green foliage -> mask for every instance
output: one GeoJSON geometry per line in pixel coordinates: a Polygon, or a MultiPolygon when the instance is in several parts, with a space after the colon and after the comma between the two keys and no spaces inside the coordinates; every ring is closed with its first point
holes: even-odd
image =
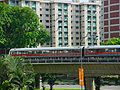
{"type": "Polygon", "coordinates": [[[49,41],[50,34],[49,36],[49,34],[43,25],[39,23],[39,19],[37,15],[33,10],[28,7],[23,7],[11,6],[4,4],[0,3],[0,22],[1,20],[0,25],[0,47],[5,48],[13,48],[30,47],[36,47],[39,43],[43,44],[47,41],[49,41]]]}
{"type": "Polygon", "coordinates": [[[101,44],[104,45],[120,45],[120,38],[114,38],[110,39],[107,41],[101,44]]]}
{"type": "MultiPolygon", "coordinates": [[[[6,72],[7,78],[3,80],[2,81],[0,89],[1,90],[1,89],[6,90],[11,90],[11,88],[14,90],[20,90],[29,89],[33,90],[34,86],[33,88],[33,85],[35,81],[34,77],[35,77],[34,71],[32,65],[30,64],[24,63],[24,59],[20,58],[21,57],[17,57],[6,56],[6,57],[1,59],[4,61],[4,65],[6,65],[6,69],[7,67],[6,72]]],[[[2,77],[4,77],[3,74],[2,77]]],[[[0,68],[1,70],[1,66],[0,68]]]]}
{"type": "MultiPolygon", "coordinates": [[[[5,62],[3,58],[1,56],[0,58],[0,88],[3,88],[2,87],[2,83],[6,83],[4,81],[9,78],[7,76],[8,71],[7,64],[5,64],[5,62]]],[[[0,90],[1,90],[2,89],[0,89],[0,90]]]]}

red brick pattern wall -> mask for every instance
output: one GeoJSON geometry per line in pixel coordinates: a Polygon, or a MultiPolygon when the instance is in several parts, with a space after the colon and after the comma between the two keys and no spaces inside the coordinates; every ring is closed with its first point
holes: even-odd
{"type": "Polygon", "coordinates": [[[104,6],[107,6],[108,4],[108,0],[104,1],[104,6]]]}
{"type": "Polygon", "coordinates": [[[104,32],[108,32],[108,27],[104,27],[104,32]]]}
{"type": "Polygon", "coordinates": [[[110,11],[111,11],[119,10],[119,5],[113,5],[115,6],[110,6],[110,11]]]}
{"type": "Polygon", "coordinates": [[[108,20],[107,20],[105,21],[104,22],[105,27],[107,24],[108,26],[108,20]]]}
{"type": "Polygon", "coordinates": [[[108,7],[105,7],[104,10],[104,12],[108,12],[108,7]]]}
{"type": "Polygon", "coordinates": [[[110,0],[110,4],[114,4],[119,3],[119,0],[110,0]]]}
{"type": "Polygon", "coordinates": [[[114,13],[110,13],[110,18],[119,17],[119,12],[112,12],[114,13]]]}
{"type": "Polygon", "coordinates": [[[111,20],[110,21],[111,26],[112,25],[115,24],[119,24],[119,19],[113,19],[111,20]]]}
{"type": "Polygon", "coordinates": [[[104,37],[105,39],[108,38],[108,34],[104,34],[104,37]]]}
{"type": "Polygon", "coordinates": [[[108,19],[108,14],[104,14],[104,19],[108,19]]]}
{"type": "Polygon", "coordinates": [[[110,38],[119,37],[119,33],[110,33],[110,38]]]}
{"type": "Polygon", "coordinates": [[[119,30],[119,26],[111,26],[110,29],[110,31],[118,31],[119,30]]]}

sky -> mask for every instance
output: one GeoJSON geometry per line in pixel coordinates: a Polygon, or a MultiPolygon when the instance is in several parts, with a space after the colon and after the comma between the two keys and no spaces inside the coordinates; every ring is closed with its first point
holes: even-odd
{"type": "Polygon", "coordinates": [[[88,2],[88,0],[80,0],[80,2],[88,2]]]}

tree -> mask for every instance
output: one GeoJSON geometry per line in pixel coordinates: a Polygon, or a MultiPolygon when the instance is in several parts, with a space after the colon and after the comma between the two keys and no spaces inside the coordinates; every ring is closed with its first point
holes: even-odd
{"type": "Polygon", "coordinates": [[[8,69],[6,64],[5,63],[4,59],[2,58],[0,58],[0,90],[1,90],[2,86],[2,82],[3,84],[5,80],[8,79],[7,72],[8,74],[8,69]]]}
{"type": "Polygon", "coordinates": [[[43,90],[45,90],[45,87],[44,84],[46,80],[50,86],[50,90],[53,90],[53,84],[54,86],[56,79],[57,81],[57,78],[55,74],[42,73],[40,74],[42,82],[42,86],[43,90]]]}
{"type": "Polygon", "coordinates": [[[56,79],[57,79],[55,75],[49,74],[48,77],[48,83],[50,86],[50,90],[53,90],[53,86],[55,83],[56,79]]]}
{"type": "Polygon", "coordinates": [[[120,45],[120,38],[114,38],[110,39],[107,41],[101,44],[104,45],[120,45]]]}
{"type": "Polygon", "coordinates": [[[2,88],[7,88],[7,90],[9,90],[8,87],[17,90],[15,89],[20,90],[28,89],[33,90],[34,86],[33,84],[35,80],[34,77],[35,73],[34,75],[34,71],[31,64],[24,63],[24,59],[23,59],[19,57],[14,57],[8,56],[4,58],[5,62],[6,66],[7,64],[8,72],[7,70],[8,79],[4,80],[4,82],[2,84],[2,88]]]}
{"type": "Polygon", "coordinates": [[[45,73],[41,73],[43,74],[40,74],[42,78],[41,77],[42,81],[42,86],[43,90],[45,90],[45,85],[44,84],[46,80],[47,82],[48,76],[50,74],[45,73]]]}
{"type": "Polygon", "coordinates": [[[0,22],[1,20],[0,25],[0,47],[3,48],[16,48],[31,47],[35,47],[41,43],[42,44],[43,44],[48,41],[49,41],[50,36],[48,32],[43,25],[39,22],[39,18],[35,12],[31,9],[29,7],[25,7],[11,6],[4,4],[0,3],[0,22]]]}

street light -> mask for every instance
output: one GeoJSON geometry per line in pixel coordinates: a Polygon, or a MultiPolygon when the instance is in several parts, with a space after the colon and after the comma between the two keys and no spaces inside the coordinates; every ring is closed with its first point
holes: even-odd
{"type": "Polygon", "coordinates": [[[94,34],[92,36],[92,46],[94,46],[95,39],[96,41],[98,37],[98,36],[94,34]]]}
{"type": "Polygon", "coordinates": [[[55,20],[55,22],[58,21],[61,17],[62,19],[62,14],[61,16],[57,16],[59,17],[55,20]]]}
{"type": "Polygon", "coordinates": [[[80,59],[81,63],[81,69],[82,67],[82,60],[84,56],[84,46],[86,45],[82,46],[82,42],[87,36],[88,38],[88,34],[87,32],[86,36],[82,37],[80,43],[81,49],[80,47],[81,51],[80,59]]]}
{"type": "Polygon", "coordinates": [[[82,41],[88,36],[88,32],[87,35],[81,38],[80,44],[81,48],[80,47],[81,51],[80,58],[81,63],[80,67],[81,66],[79,69],[79,81],[80,89],[84,90],[85,89],[84,80],[84,72],[82,60],[84,56],[84,46],[82,46],[82,41]]]}
{"type": "Polygon", "coordinates": [[[80,46],[82,46],[82,42],[87,36],[88,38],[88,34],[87,32],[86,36],[82,37],[82,36],[81,34],[80,46]]]}
{"type": "MultiPolygon", "coordinates": [[[[50,28],[50,32],[52,36],[52,32],[54,30],[55,32],[58,31],[58,27],[56,29],[55,26],[57,21],[59,20],[59,18],[62,18],[62,15],[57,17],[56,19],[54,16],[52,16],[50,17],[51,23],[50,23],[51,28],[50,28]],[[55,24],[53,25],[53,23],[55,24]],[[54,18],[54,19],[53,19],[54,18]],[[55,19],[55,20],[54,19],[55,19]],[[53,21],[54,20],[54,21],[53,21]],[[53,29],[54,28],[54,29],[53,29]]],[[[51,37],[51,41],[50,44],[52,48],[52,45],[54,45],[52,44],[53,43],[53,38],[51,37]]]]}

